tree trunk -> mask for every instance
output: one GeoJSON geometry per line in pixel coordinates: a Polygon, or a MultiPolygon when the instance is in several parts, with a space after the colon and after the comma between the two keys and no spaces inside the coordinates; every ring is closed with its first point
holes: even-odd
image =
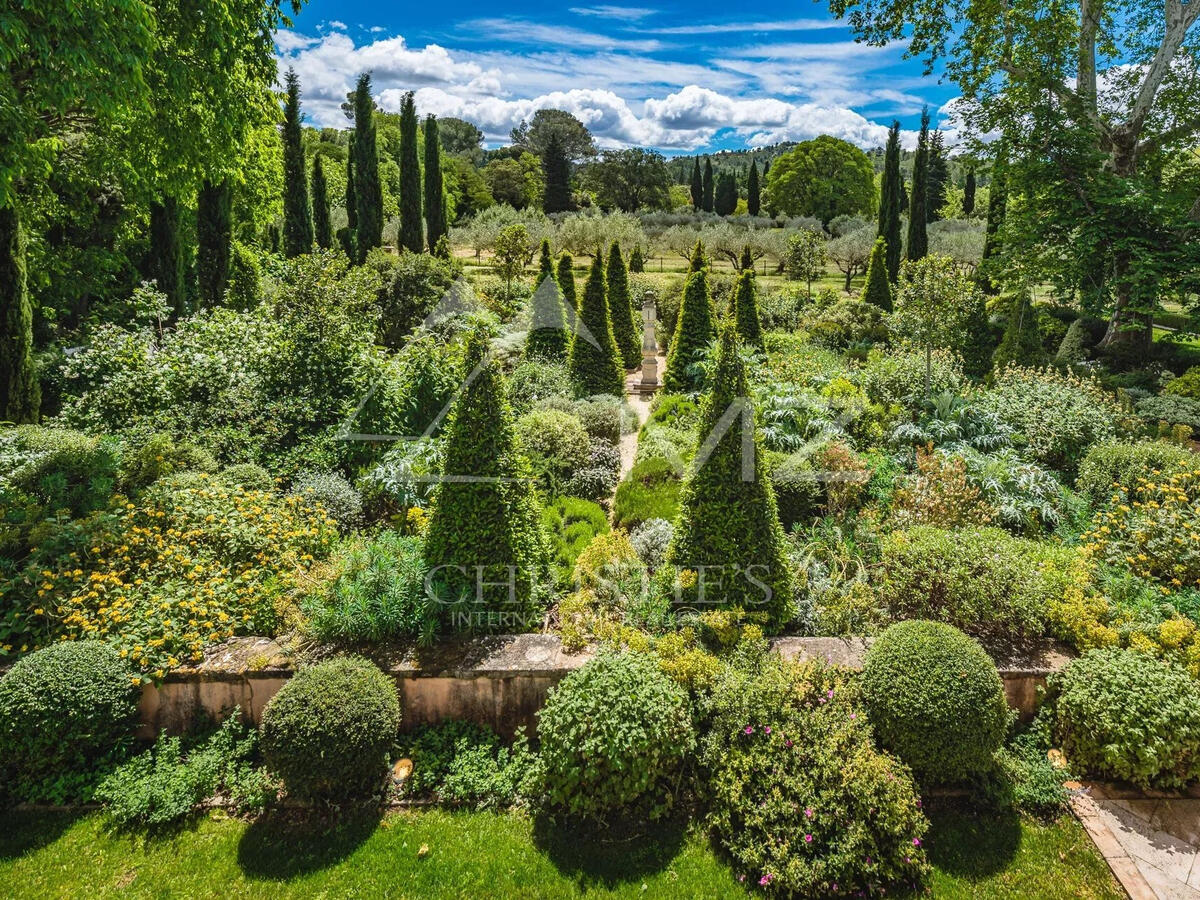
{"type": "MultiPolygon", "coordinates": [[[[1128,251],[1119,251],[1113,254],[1112,278],[1115,296],[1113,310],[1106,333],[1099,344],[1100,348],[1120,347],[1136,354],[1138,358],[1144,358],[1150,351],[1153,339],[1153,314],[1134,310],[1135,299],[1129,277],[1131,259],[1128,251]]],[[[1137,171],[1137,140],[1129,129],[1114,136],[1111,158],[1112,171],[1119,177],[1127,179],[1135,176],[1137,171]]]]}

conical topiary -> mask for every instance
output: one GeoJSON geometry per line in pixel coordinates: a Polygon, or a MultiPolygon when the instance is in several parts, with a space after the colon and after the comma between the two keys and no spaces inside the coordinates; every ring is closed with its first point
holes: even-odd
{"type": "Polygon", "coordinates": [[[540,244],[539,270],[536,283],[540,283],[545,277],[554,275],[554,266],[549,239],[545,237],[540,244]]]}
{"type": "Polygon", "coordinates": [[[663,380],[664,390],[669,393],[687,392],[696,389],[696,379],[688,370],[695,361],[697,353],[708,346],[715,334],[712,316],[706,270],[702,268],[689,275],[686,283],[676,328],[670,344],[663,380]]]}
{"type": "Polygon", "coordinates": [[[999,371],[1011,364],[1022,366],[1032,366],[1042,363],[1044,354],[1036,310],[1033,306],[1030,294],[1027,290],[1021,290],[1010,300],[1008,319],[1002,340],[993,357],[993,366],[999,371]]]}
{"type": "Polygon", "coordinates": [[[676,598],[682,605],[700,608],[708,606],[739,607],[751,613],[765,613],[768,625],[779,628],[792,616],[792,581],[785,551],[785,540],[755,427],[755,414],[735,332],[727,323],[722,329],[711,389],[701,403],[699,443],[695,462],[683,485],[680,498],[680,513],[666,558],[667,571],[674,574],[676,598]]]}
{"type": "Polygon", "coordinates": [[[733,304],[737,336],[743,344],[754,347],[760,351],[764,350],[761,325],[757,304],[756,287],[756,279],[752,269],[746,269],[740,274],[735,288],[733,304]]]}
{"type": "Polygon", "coordinates": [[[634,369],[641,363],[641,342],[634,319],[626,267],[618,242],[613,242],[610,248],[606,272],[608,305],[614,332],[625,369],[634,369]]]}
{"type": "Polygon", "coordinates": [[[887,260],[887,245],[885,239],[881,237],[876,239],[869,261],[866,281],[862,298],[864,302],[872,304],[886,312],[891,312],[893,308],[892,292],[888,277],[887,260]]]}
{"type": "Polygon", "coordinates": [[[987,313],[986,300],[981,290],[976,287],[972,289],[963,301],[965,306],[964,329],[964,338],[961,350],[964,371],[969,375],[976,378],[983,378],[991,371],[993,354],[995,347],[987,313]]]}
{"type": "Polygon", "coordinates": [[[569,355],[569,368],[578,396],[590,396],[600,394],[622,395],[624,390],[624,375],[608,309],[606,284],[602,251],[597,248],[586,283],[569,355]]]}
{"type": "Polygon", "coordinates": [[[531,303],[532,310],[531,325],[526,341],[526,355],[531,358],[550,360],[565,360],[568,352],[570,331],[564,314],[563,299],[553,272],[553,264],[548,240],[543,240],[541,247],[540,268],[531,303]]]}
{"type": "Polygon", "coordinates": [[[527,631],[541,614],[549,568],[548,550],[540,522],[540,512],[525,465],[516,451],[513,418],[498,365],[490,357],[487,333],[480,328],[469,340],[466,356],[467,379],[453,405],[447,423],[444,461],[425,538],[424,551],[436,613],[443,627],[471,631],[527,631]]]}
{"type": "Polygon", "coordinates": [[[631,253],[629,261],[629,272],[634,273],[640,273],[644,272],[645,264],[645,258],[640,247],[641,246],[635,245],[631,253]]]}
{"type": "Polygon", "coordinates": [[[573,272],[573,258],[565,252],[560,255],[557,265],[557,281],[565,302],[570,307],[578,312],[579,306],[573,272]]]}
{"type": "Polygon", "coordinates": [[[697,240],[689,259],[689,273],[697,272],[709,265],[701,241],[697,240]]]}

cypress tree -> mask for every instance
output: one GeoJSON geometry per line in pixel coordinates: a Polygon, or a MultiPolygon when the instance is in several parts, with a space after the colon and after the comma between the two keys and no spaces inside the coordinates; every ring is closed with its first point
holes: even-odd
{"type": "Polygon", "coordinates": [[[734,329],[728,324],[722,327],[711,389],[701,403],[698,455],[681,488],[679,519],[665,559],[668,572],[689,570],[698,574],[688,587],[679,585],[679,601],[686,606],[714,604],[767,614],[769,627],[781,627],[791,615],[792,583],[775,497],[766,472],[745,370],[734,329]],[[698,595],[700,584],[704,586],[703,599],[698,595]]]}
{"type": "Polygon", "coordinates": [[[418,125],[413,92],[409,91],[404,96],[401,103],[400,136],[400,162],[401,180],[399,204],[400,208],[400,217],[398,239],[399,248],[420,254],[424,249],[422,218],[421,176],[418,149],[418,125]]]}
{"type": "Polygon", "coordinates": [[[552,131],[543,150],[542,165],[545,182],[543,197],[543,210],[547,213],[564,212],[572,209],[570,161],[558,131],[552,131]]]}
{"type": "Polygon", "coordinates": [[[557,265],[557,281],[567,307],[578,312],[579,304],[573,270],[573,258],[565,252],[560,255],[557,265]]]}
{"type": "Polygon", "coordinates": [[[25,240],[17,209],[12,205],[0,207],[0,419],[19,424],[37,423],[39,417],[40,399],[40,385],[33,355],[33,316],[27,282],[25,240]]]}
{"type": "Polygon", "coordinates": [[[703,172],[702,187],[702,210],[710,213],[714,211],[714,188],[715,190],[713,168],[710,159],[706,158],[703,172]]]}
{"type": "Polygon", "coordinates": [[[973,213],[975,206],[976,189],[977,187],[974,167],[971,167],[966,174],[962,204],[964,216],[968,217],[973,213]]]}
{"type": "MultiPolygon", "coordinates": [[[[355,129],[353,146],[354,160],[354,192],[356,204],[355,249],[358,262],[362,263],[371,249],[381,246],[383,226],[382,189],[379,174],[378,153],[370,75],[364,72],[358,80],[354,97],[355,129]]],[[[419,231],[420,203],[417,199],[417,222],[419,231]]],[[[402,165],[402,180],[406,168],[402,165]]],[[[402,187],[402,205],[404,200],[402,187]]]]}
{"type": "Polygon", "coordinates": [[[663,378],[663,390],[668,393],[679,393],[694,390],[696,386],[696,377],[687,370],[695,363],[697,353],[708,347],[715,334],[711,311],[707,271],[703,268],[688,274],[674,335],[671,340],[663,378]]]}
{"type": "Polygon", "coordinates": [[[900,195],[901,201],[900,205],[902,210],[907,210],[909,206],[909,195],[907,187],[907,183],[902,174],[901,173],[900,182],[900,195]]]}
{"type": "Polygon", "coordinates": [[[629,261],[629,271],[632,273],[640,273],[644,272],[645,264],[645,259],[639,245],[635,245],[631,253],[629,261]]]}
{"type": "Polygon", "coordinates": [[[929,151],[929,114],[927,106],[922,113],[920,134],[914,162],[913,177],[909,211],[907,250],[907,259],[914,261],[919,260],[928,254],[927,221],[927,188],[929,151]]]}
{"type": "Polygon", "coordinates": [[[691,179],[690,188],[691,198],[694,211],[700,211],[703,207],[703,188],[699,157],[695,157],[691,179]]]}
{"type": "Polygon", "coordinates": [[[892,294],[887,271],[887,250],[886,241],[882,238],[877,238],[870,257],[863,296],[863,301],[874,305],[886,312],[891,312],[893,308],[892,294]]]}
{"type": "Polygon", "coordinates": [[[553,260],[548,239],[542,239],[539,271],[532,300],[532,323],[526,342],[526,355],[531,358],[565,361],[569,345],[569,333],[564,316],[563,298],[554,274],[553,260]]]}
{"type": "Polygon", "coordinates": [[[332,246],[332,230],[326,178],[324,174],[322,157],[318,154],[314,160],[311,179],[314,237],[318,247],[329,250],[332,246]]]}
{"type": "Polygon", "coordinates": [[[881,200],[878,215],[877,237],[884,239],[886,251],[886,273],[889,280],[894,283],[898,277],[901,258],[901,218],[903,181],[900,170],[900,124],[895,120],[890,128],[885,153],[885,164],[881,182],[881,200]]]}
{"type": "Polygon", "coordinates": [[[756,288],[756,279],[752,268],[742,270],[736,283],[733,301],[737,336],[743,344],[764,350],[760,317],[757,305],[756,288]]]}
{"type": "Polygon", "coordinates": [[[574,335],[570,348],[568,365],[578,396],[585,397],[599,394],[624,395],[624,374],[621,355],[617,346],[607,302],[607,290],[602,249],[597,247],[585,286],[574,335]]]}
{"type": "Polygon", "coordinates": [[[1037,314],[1032,304],[1031,295],[1027,289],[1022,289],[1010,300],[1008,319],[1002,339],[993,356],[993,365],[998,369],[1002,369],[1011,364],[1022,366],[1031,366],[1041,363],[1044,355],[1037,314]]]}
{"type": "Polygon", "coordinates": [[[216,183],[205,181],[198,193],[196,230],[197,244],[197,277],[200,305],[213,308],[223,303],[229,275],[229,268],[232,249],[232,226],[231,193],[229,181],[225,178],[216,183]]]}
{"type": "Polygon", "coordinates": [[[185,263],[180,233],[180,215],[176,199],[169,195],[160,201],[150,203],[150,235],[147,274],[148,278],[155,281],[159,291],[166,295],[168,304],[177,317],[186,313],[185,263]]]}
{"type": "Polygon", "coordinates": [[[348,225],[338,231],[338,238],[344,252],[351,261],[355,261],[358,257],[356,244],[357,220],[357,197],[355,187],[354,164],[355,153],[353,132],[350,133],[348,155],[346,163],[346,184],[344,202],[348,225]]]}
{"type": "Polygon", "coordinates": [[[641,363],[641,336],[633,315],[633,305],[629,287],[627,270],[618,242],[613,242],[610,248],[606,272],[607,286],[607,299],[614,332],[625,369],[634,369],[641,363]]]}
{"type": "Polygon", "coordinates": [[[731,173],[726,172],[719,177],[714,200],[714,210],[718,215],[727,216],[736,211],[738,197],[735,176],[731,173]]]}
{"type": "Polygon", "coordinates": [[[440,157],[440,140],[436,116],[428,115],[425,122],[424,139],[424,201],[427,243],[430,251],[434,252],[441,237],[447,234],[444,188],[440,157]]]}
{"type": "Polygon", "coordinates": [[[756,160],[752,160],[752,164],[749,172],[747,184],[747,211],[750,216],[758,216],[761,208],[761,191],[759,178],[759,174],[756,160]]]}
{"type": "Polygon", "coordinates": [[[942,219],[941,210],[946,201],[949,178],[948,162],[945,156],[943,134],[935,129],[931,137],[927,169],[927,222],[933,222],[942,219]]]}
{"type": "Polygon", "coordinates": [[[964,371],[970,376],[982,379],[991,371],[994,348],[989,324],[985,298],[982,292],[976,289],[971,291],[965,301],[965,338],[961,349],[964,371]]]}
{"type": "Polygon", "coordinates": [[[436,488],[424,544],[424,558],[431,571],[430,584],[437,598],[432,609],[457,630],[485,631],[527,628],[545,600],[541,585],[547,582],[549,556],[540,522],[540,512],[526,466],[517,451],[512,414],[500,368],[490,357],[487,334],[482,328],[469,338],[465,364],[469,376],[447,419],[443,479],[436,488]]]}
{"type": "Polygon", "coordinates": [[[283,131],[284,195],[283,199],[284,219],[283,247],[285,256],[291,258],[311,252],[313,243],[313,223],[308,199],[306,166],[302,140],[299,80],[294,70],[289,68],[285,78],[287,91],[283,131]]]}
{"type": "Polygon", "coordinates": [[[990,295],[998,294],[998,288],[991,274],[990,270],[1001,250],[1000,231],[1006,215],[1007,199],[1007,155],[1006,148],[1002,143],[997,151],[996,161],[993,165],[985,230],[985,238],[979,274],[979,282],[984,291],[990,295]]]}
{"type": "Polygon", "coordinates": [[[689,261],[689,274],[700,271],[705,268],[708,264],[701,241],[698,239],[693,248],[689,261]]]}

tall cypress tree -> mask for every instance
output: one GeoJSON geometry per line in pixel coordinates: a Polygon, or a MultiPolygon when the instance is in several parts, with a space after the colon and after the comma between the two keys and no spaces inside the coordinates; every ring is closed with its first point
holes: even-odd
{"type": "Polygon", "coordinates": [[[184,255],[180,232],[180,214],[177,201],[173,196],[165,196],[161,201],[150,203],[150,234],[147,273],[149,279],[154,280],[159,291],[166,295],[168,304],[176,316],[185,315],[187,303],[186,295],[184,255]]]}
{"type": "Polygon", "coordinates": [[[893,308],[892,294],[887,271],[887,252],[886,241],[882,238],[877,238],[869,260],[865,286],[862,298],[864,302],[870,303],[887,312],[891,312],[893,308]]]}
{"type": "Polygon", "coordinates": [[[424,238],[422,224],[421,176],[418,149],[418,126],[414,95],[411,91],[405,94],[401,104],[400,137],[400,167],[401,173],[399,247],[418,254],[424,250],[424,238]]]}
{"type": "Polygon", "coordinates": [[[890,129],[885,152],[885,162],[881,183],[881,200],[878,213],[877,237],[884,239],[886,251],[886,272],[888,280],[895,282],[898,277],[902,251],[901,232],[901,219],[903,182],[900,170],[900,122],[894,121],[890,129]]]}
{"type": "Polygon", "coordinates": [[[607,299],[615,336],[625,369],[633,369],[641,363],[641,336],[633,315],[633,308],[626,265],[618,242],[613,242],[610,248],[606,272],[607,286],[607,299]]]}
{"type": "Polygon", "coordinates": [[[539,266],[539,272],[536,280],[539,284],[546,276],[554,277],[554,264],[549,239],[544,237],[540,245],[539,266]]]}
{"type": "Polygon", "coordinates": [[[430,252],[434,251],[440,238],[447,233],[444,190],[440,156],[440,139],[436,116],[430,115],[425,119],[424,140],[424,203],[427,241],[430,252]]]}
{"type": "Polygon", "coordinates": [[[714,211],[721,216],[727,216],[736,211],[738,197],[735,177],[731,172],[725,172],[719,177],[714,200],[714,211]]]}
{"type": "Polygon", "coordinates": [[[697,353],[708,346],[715,334],[711,310],[711,303],[706,269],[702,268],[689,274],[686,282],[675,331],[670,343],[663,379],[663,389],[668,393],[679,393],[696,389],[696,376],[688,370],[696,361],[697,353]]]}
{"type": "Polygon", "coordinates": [[[542,239],[539,271],[531,303],[532,311],[531,327],[526,340],[526,355],[531,358],[565,361],[569,347],[569,334],[564,313],[563,298],[554,274],[553,260],[548,239],[542,239]]]}
{"type": "Polygon", "coordinates": [[[1007,206],[1007,150],[1002,141],[997,150],[997,154],[992,170],[984,243],[979,274],[979,282],[984,291],[990,295],[998,294],[998,288],[990,270],[1001,250],[1000,230],[1004,222],[1007,206]]]}
{"type": "Polygon", "coordinates": [[[927,169],[927,222],[933,222],[941,219],[941,210],[946,201],[949,178],[948,162],[945,156],[943,134],[935,129],[931,137],[927,169]]]}
{"type": "Polygon", "coordinates": [[[974,212],[977,186],[975,171],[973,166],[967,170],[965,181],[962,205],[964,216],[968,217],[974,212]]]}
{"type": "Polygon", "coordinates": [[[196,268],[200,305],[212,308],[223,302],[228,281],[232,241],[231,191],[229,182],[227,178],[215,183],[205,181],[198,193],[196,226],[197,250],[196,268]]]}
{"type": "Polygon", "coordinates": [[[291,258],[311,252],[313,243],[313,224],[308,198],[306,165],[302,139],[299,78],[290,67],[285,78],[287,91],[283,131],[284,195],[283,199],[284,217],[283,247],[285,256],[291,258]]]}
{"type": "Polygon", "coordinates": [[[752,267],[743,270],[739,276],[735,289],[733,301],[737,336],[745,345],[754,347],[761,351],[764,349],[761,324],[757,303],[756,288],[756,280],[752,267]]]}
{"type": "Polygon", "coordinates": [[[565,252],[559,256],[556,273],[558,285],[563,294],[564,302],[569,308],[578,312],[579,306],[573,270],[573,258],[565,252]]]}
{"type": "Polygon", "coordinates": [[[1037,312],[1032,303],[1030,292],[1026,289],[1022,289],[1008,303],[1009,312],[1007,324],[1001,341],[993,356],[993,364],[999,370],[1010,364],[1021,366],[1030,366],[1040,364],[1045,356],[1041,338],[1037,312]]]}
{"type": "Polygon", "coordinates": [[[703,172],[702,187],[702,209],[706,212],[713,212],[715,199],[713,194],[715,189],[713,168],[710,159],[706,158],[703,172]]]}
{"type": "Polygon", "coordinates": [[[703,207],[703,185],[699,157],[695,157],[694,162],[690,185],[690,191],[692,203],[694,211],[700,211],[703,207]]]}
{"type": "Polygon", "coordinates": [[[431,571],[430,585],[438,601],[430,606],[458,630],[510,630],[527,626],[545,598],[538,586],[547,583],[549,555],[540,523],[540,511],[526,467],[518,452],[512,414],[499,365],[490,357],[488,333],[480,328],[468,341],[465,365],[468,377],[447,419],[443,471],[445,476],[436,489],[423,549],[424,558],[431,571]]]}
{"type": "Polygon", "coordinates": [[[621,355],[618,349],[608,308],[603,251],[597,247],[585,286],[568,361],[569,369],[577,395],[583,397],[601,394],[624,395],[624,374],[621,355]]]}
{"type": "Polygon", "coordinates": [[[910,199],[907,248],[907,258],[914,261],[925,257],[928,253],[927,222],[927,187],[929,148],[929,114],[927,106],[923,111],[918,145],[914,160],[913,179],[910,199]]]}
{"type": "Polygon", "coordinates": [[[747,184],[747,211],[750,216],[758,216],[761,208],[761,191],[758,168],[756,160],[752,160],[752,164],[749,172],[747,184]]]}
{"type": "Polygon", "coordinates": [[[313,215],[314,235],[317,245],[322,249],[330,249],[332,245],[332,230],[326,178],[324,174],[322,157],[318,154],[314,160],[311,179],[311,188],[313,215]]]}
{"type": "Polygon", "coordinates": [[[11,205],[0,207],[0,419],[19,424],[37,423],[39,417],[40,387],[33,355],[33,315],[27,284],[25,242],[17,209],[11,205]]]}
{"type": "MultiPolygon", "coordinates": [[[[699,453],[681,488],[679,517],[666,557],[666,571],[706,572],[703,603],[767,614],[769,627],[783,626],[792,613],[792,584],[785,539],[757,433],[750,389],[734,329],[728,324],[722,327],[711,390],[701,402],[700,421],[701,449],[709,454],[699,453]]],[[[679,584],[680,600],[687,607],[699,603],[700,575],[687,585],[679,584]]]]}
{"type": "Polygon", "coordinates": [[[348,154],[346,164],[346,182],[344,198],[344,204],[347,216],[347,227],[338,230],[338,238],[343,250],[349,259],[353,261],[358,259],[356,234],[357,230],[357,196],[355,188],[354,161],[355,156],[354,141],[354,135],[352,131],[349,138],[348,154]]]}
{"type": "Polygon", "coordinates": [[[543,149],[542,165],[545,182],[543,197],[543,211],[547,213],[564,212],[572,209],[570,161],[558,131],[552,131],[549,136],[543,149]]]}
{"type": "Polygon", "coordinates": [[[702,242],[698,239],[695,244],[689,259],[689,274],[700,271],[708,265],[708,261],[703,248],[702,242]]]}
{"type": "Polygon", "coordinates": [[[993,353],[995,349],[989,324],[985,297],[981,290],[975,289],[964,299],[965,309],[964,331],[965,336],[961,351],[964,372],[975,378],[984,378],[991,371],[993,353]]]}
{"type": "MultiPolygon", "coordinates": [[[[354,190],[356,205],[355,248],[359,264],[364,262],[369,251],[382,244],[383,218],[383,203],[379,169],[377,142],[370,74],[364,72],[358,80],[354,97],[355,129],[353,146],[354,160],[354,190]]],[[[419,231],[420,204],[418,196],[417,217],[419,231]]],[[[419,174],[417,180],[419,192],[419,174]]]]}

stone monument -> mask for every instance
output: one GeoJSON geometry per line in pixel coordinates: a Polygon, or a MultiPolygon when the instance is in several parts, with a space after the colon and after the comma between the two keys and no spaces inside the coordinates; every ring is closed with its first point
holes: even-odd
{"type": "Polygon", "coordinates": [[[642,309],[643,329],[641,376],[638,386],[639,393],[647,394],[656,392],[661,386],[658,376],[658,368],[657,349],[655,336],[656,310],[655,296],[653,291],[646,291],[643,296],[643,305],[642,309]]]}

